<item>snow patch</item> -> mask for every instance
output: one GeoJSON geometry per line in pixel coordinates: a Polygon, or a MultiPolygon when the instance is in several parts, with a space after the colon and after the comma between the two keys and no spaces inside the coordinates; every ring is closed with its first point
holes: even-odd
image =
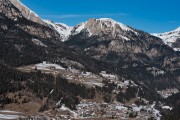
{"type": "Polygon", "coordinates": [[[172,110],[172,107],[167,106],[163,106],[162,109],[167,109],[172,110]]]}
{"type": "Polygon", "coordinates": [[[16,113],[16,114],[21,112],[17,112],[8,110],[0,110],[1,113],[16,113]]]}
{"type": "Polygon", "coordinates": [[[67,107],[64,105],[63,104],[59,110],[66,111],[68,111],[73,114],[76,119],[77,117],[77,113],[75,113],[75,112],[71,110],[67,107]]]}
{"type": "Polygon", "coordinates": [[[176,51],[180,51],[180,48],[173,48],[175,52],[176,51]]]}
{"type": "Polygon", "coordinates": [[[12,115],[0,114],[0,119],[6,120],[10,120],[19,119],[21,117],[22,119],[22,116],[16,115],[12,115]]]}
{"type": "Polygon", "coordinates": [[[64,70],[66,69],[61,66],[56,64],[55,64],[43,62],[43,63],[36,64],[35,67],[39,70],[49,70],[53,69],[60,70],[64,70]]]}
{"type": "Polygon", "coordinates": [[[87,22],[83,22],[81,23],[78,25],[76,25],[78,26],[74,28],[75,30],[73,34],[74,35],[80,33],[84,28],[85,30],[85,26],[87,22]]]}
{"type": "Polygon", "coordinates": [[[127,111],[129,109],[127,107],[121,106],[116,106],[117,111],[118,110],[122,110],[127,111]]]}
{"type": "Polygon", "coordinates": [[[53,23],[52,21],[48,20],[42,20],[51,27],[53,27],[59,34],[62,38],[62,40],[63,42],[67,40],[71,34],[71,30],[74,28],[66,25],[67,24],[61,23],[53,23]]]}
{"type": "Polygon", "coordinates": [[[113,79],[117,79],[117,76],[115,75],[105,73],[101,72],[100,75],[101,75],[105,78],[113,79]]]}
{"type": "Polygon", "coordinates": [[[122,30],[129,31],[133,31],[131,28],[121,23],[114,20],[110,18],[101,18],[98,20],[103,21],[108,21],[112,23],[112,24],[114,28],[116,24],[120,26],[122,30]]]}
{"type": "Polygon", "coordinates": [[[130,39],[126,37],[121,35],[120,37],[127,41],[131,40],[130,39]]]}
{"type": "Polygon", "coordinates": [[[37,39],[32,39],[32,41],[35,45],[44,47],[48,47],[46,45],[39,40],[37,39]]]}
{"type": "Polygon", "coordinates": [[[54,91],[54,89],[50,91],[50,93],[51,95],[54,91]]]}

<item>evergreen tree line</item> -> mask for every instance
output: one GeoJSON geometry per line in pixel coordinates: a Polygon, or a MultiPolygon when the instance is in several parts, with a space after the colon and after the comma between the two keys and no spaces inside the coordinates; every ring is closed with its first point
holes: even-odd
{"type": "Polygon", "coordinates": [[[75,105],[79,103],[79,98],[89,99],[94,98],[95,94],[95,89],[93,88],[88,88],[84,85],[81,84],[69,83],[66,79],[59,76],[55,78],[55,77],[49,74],[44,74],[39,71],[35,72],[27,73],[20,72],[16,70],[12,69],[9,68],[5,65],[0,64],[0,104],[8,104],[12,102],[6,95],[6,93],[8,93],[12,92],[12,93],[25,90],[31,92],[39,98],[48,97],[55,104],[61,99],[62,99],[62,103],[71,108],[71,109],[75,109],[75,105]],[[52,94],[50,92],[53,90],[52,94]]]}

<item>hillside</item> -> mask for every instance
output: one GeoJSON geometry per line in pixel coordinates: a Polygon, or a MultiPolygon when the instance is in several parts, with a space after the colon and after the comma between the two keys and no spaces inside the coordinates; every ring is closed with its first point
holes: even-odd
{"type": "Polygon", "coordinates": [[[0,74],[0,119],[32,119],[36,120],[41,119],[83,119],[85,118],[94,119],[155,119],[160,120],[174,115],[174,120],[178,120],[177,112],[179,108],[178,100],[180,88],[180,53],[173,50],[172,45],[179,45],[173,42],[171,47],[160,38],[154,36],[146,32],[134,28],[109,18],[90,19],[77,25],[70,27],[62,23],[54,23],[53,21],[41,19],[38,15],[23,4],[18,0],[0,0],[0,7],[0,74]]]}

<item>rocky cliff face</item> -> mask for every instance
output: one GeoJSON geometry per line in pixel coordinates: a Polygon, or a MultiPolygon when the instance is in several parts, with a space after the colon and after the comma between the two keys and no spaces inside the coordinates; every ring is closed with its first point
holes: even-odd
{"type": "Polygon", "coordinates": [[[50,54],[54,55],[55,53],[52,46],[55,46],[60,48],[56,50],[61,50],[62,45],[60,36],[55,30],[48,27],[32,21],[24,17],[21,11],[14,6],[9,0],[1,0],[0,3],[0,34],[1,42],[0,47],[1,45],[0,56],[0,61],[9,65],[15,66],[32,63],[36,61],[42,60],[47,58],[50,54]],[[35,38],[38,42],[43,44],[45,46],[39,46],[34,42],[35,38]]]}
{"type": "Polygon", "coordinates": [[[24,17],[29,20],[34,21],[32,22],[36,22],[40,24],[44,24],[43,20],[41,20],[41,19],[38,15],[23,4],[18,0],[10,0],[11,3],[20,11],[21,11],[21,12],[23,16],[24,17]]]}
{"type": "Polygon", "coordinates": [[[66,43],[68,45],[73,48],[80,50],[81,50],[86,54],[91,56],[97,59],[112,62],[119,63],[122,61],[128,62],[131,61],[138,61],[143,63],[154,64],[158,64],[163,66],[167,66],[168,63],[172,63],[172,61],[177,60],[175,52],[169,47],[164,44],[162,40],[149,34],[139,30],[132,28],[121,23],[120,23],[108,18],[102,18],[100,19],[90,19],[89,21],[82,23],[78,25],[73,28],[71,37],[69,39],[66,43]]]}
{"type": "Polygon", "coordinates": [[[22,18],[22,15],[17,8],[14,7],[12,3],[8,0],[1,0],[0,3],[0,13],[2,13],[9,18],[15,20],[19,17],[20,18],[22,18]]]}
{"type": "MultiPolygon", "coordinates": [[[[13,26],[26,32],[30,34],[35,37],[43,39],[52,39],[56,40],[59,39],[60,42],[60,36],[55,30],[48,27],[44,25],[37,23],[37,21],[35,21],[39,18],[35,16],[37,15],[33,15],[34,17],[27,17],[25,14],[28,10],[30,14],[30,10],[26,9],[18,0],[1,0],[0,3],[0,7],[1,19],[4,20],[6,19],[6,17],[10,20],[14,22],[13,26]],[[19,7],[20,8],[15,7],[14,3],[17,3],[17,5],[15,5],[19,7]],[[33,18],[33,20],[31,19],[33,18]]],[[[9,29],[10,26],[6,26],[6,29],[9,29]]],[[[33,12],[32,14],[34,14],[33,12]]]]}
{"type": "Polygon", "coordinates": [[[101,36],[108,35],[109,37],[114,39],[119,38],[126,38],[124,39],[128,40],[130,39],[125,37],[125,33],[128,31],[133,33],[136,34],[136,32],[131,28],[121,23],[115,21],[109,18],[102,18],[100,19],[91,19],[88,21],[80,24],[75,27],[74,26],[73,33],[74,34],[76,34],[85,29],[89,32],[89,35],[92,36],[96,35],[101,36]]]}

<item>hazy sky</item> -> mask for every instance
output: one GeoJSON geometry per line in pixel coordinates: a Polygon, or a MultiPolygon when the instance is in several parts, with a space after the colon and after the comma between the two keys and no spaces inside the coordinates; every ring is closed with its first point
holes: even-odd
{"type": "Polygon", "coordinates": [[[55,22],[59,22],[64,23],[68,25],[73,26],[82,22],[86,21],[90,18],[110,18],[138,29],[153,33],[159,32],[163,32],[172,30],[180,26],[180,0],[19,0],[23,3],[36,13],[41,17],[44,19],[48,19],[53,21],[55,22]]]}

